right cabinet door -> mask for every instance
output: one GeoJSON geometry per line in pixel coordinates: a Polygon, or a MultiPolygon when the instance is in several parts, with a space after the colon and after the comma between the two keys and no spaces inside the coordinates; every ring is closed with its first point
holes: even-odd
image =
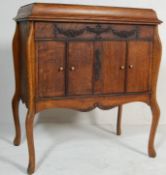
{"type": "Polygon", "coordinates": [[[151,42],[145,41],[129,41],[128,44],[128,55],[127,60],[128,64],[127,73],[127,86],[126,88],[127,92],[145,92],[149,90],[150,82],[151,61],[152,57],[152,46],[151,42]]]}
{"type": "Polygon", "coordinates": [[[124,93],[125,91],[125,78],[126,50],[126,42],[124,41],[104,41],[100,42],[95,42],[94,49],[94,59],[95,57],[94,66],[94,80],[95,78],[94,93],[97,94],[107,94],[120,93],[124,93]]]}

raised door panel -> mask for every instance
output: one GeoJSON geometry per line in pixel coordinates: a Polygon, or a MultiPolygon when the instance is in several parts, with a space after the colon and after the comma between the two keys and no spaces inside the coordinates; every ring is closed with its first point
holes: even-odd
{"type": "Polygon", "coordinates": [[[128,44],[128,63],[127,82],[127,92],[144,92],[149,90],[150,80],[151,63],[152,55],[151,57],[152,49],[152,43],[147,41],[130,41],[128,44]]]}
{"type": "Polygon", "coordinates": [[[69,42],[68,47],[68,89],[67,94],[70,95],[81,95],[92,94],[93,80],[93,42],[69,42]]]}
{"type": "Polygon", "coordinates": [[[64,71],[65,67],[65,45],[63,42],[47,41],[41,41],[37,43],[38,49],[38,93],[39,97],[49,97],[64,96],[65,92],[65,75],[64,71]]]}
{"type": "Polygon", "coordinates": [[[97,94],[103,94],[118,93],[122,93],[124,92],[125,84],[125,70],[126,46],[126,42],[124,41],[106,41],[104,42],[96,42],[95,45],[95,78],[94,93],[97,94]]]}

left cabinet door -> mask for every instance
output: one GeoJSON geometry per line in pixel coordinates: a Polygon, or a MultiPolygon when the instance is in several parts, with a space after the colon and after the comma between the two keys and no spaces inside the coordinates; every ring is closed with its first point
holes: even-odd
{"type": "Polygon", "coordinates": [[[38,41],[37,44],[37,48],[38,68],[37,81],[38,89],[38,96],[42,98],[48,97],[52,97],[63,96],[65,95],[65,44],[64,42],[50,41],[38,41]]]}

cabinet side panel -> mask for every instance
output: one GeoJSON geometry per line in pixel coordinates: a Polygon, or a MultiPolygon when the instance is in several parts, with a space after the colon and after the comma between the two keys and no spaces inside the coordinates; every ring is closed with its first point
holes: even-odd
{"type": "Polygon", "coordinates": [[[156,99],[156,94],[157,84],[158,76],[160,65],[162,53],[162,47],[160,37],[159,38],[158,26],[156,26],[154,30],[154,34],[153,49],[152,64],[152,73],[151,84],[152,92],[151,101],[155,101],[156,99]]]}
{"type": "Polygon", "coordinates": [[[20,30],[19,28],[20,34],[20,53],[21,57],[20,62],[21,66],[20,67],[21,71],[20,69],[21,86],[21,98],[23,102],[27,105],[28,103],[28,79],[27,75],[28,75],[27,71],[26,56],[26,45],[28,37],[29,27],[29,26],[28,22],[20,22],[19,24],[20,30]]]}

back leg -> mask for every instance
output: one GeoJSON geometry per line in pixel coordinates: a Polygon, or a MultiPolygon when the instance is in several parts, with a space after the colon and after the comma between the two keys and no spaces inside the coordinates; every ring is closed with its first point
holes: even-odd
{"type": "Polygon", "coordinates": [[[20,101],[19,97],[15,94],[12,101],[12,108],[14,121],[15,127],[15,131],[16,133],[14,141],[14,145],[18,146],[19,144],[20,146],[21,138],[21,131],[20,127],[19,114],[19,101],[20,101]]]}
{"type": "Polygon", "coordinates": [[[19,28],[17,23],[16,29],[13,40],[13,61],[14,65],[15,79],[15,93],[12,100],[12,107],[14,122],[15,126],[16,134],[14,141],[15,146],[20,144],[21,136],[21,132],[19,118],[19,114],[18,110],[20,98],[20,67],[20,49],[19,32],[19,28]]]}
{"type": "Polygon", "coordinates": [[[117,124],[117,135],[121,135],[121,129],[122,115],[122,105],[119,105],[118,107],[118,111],[117,124]]]}

